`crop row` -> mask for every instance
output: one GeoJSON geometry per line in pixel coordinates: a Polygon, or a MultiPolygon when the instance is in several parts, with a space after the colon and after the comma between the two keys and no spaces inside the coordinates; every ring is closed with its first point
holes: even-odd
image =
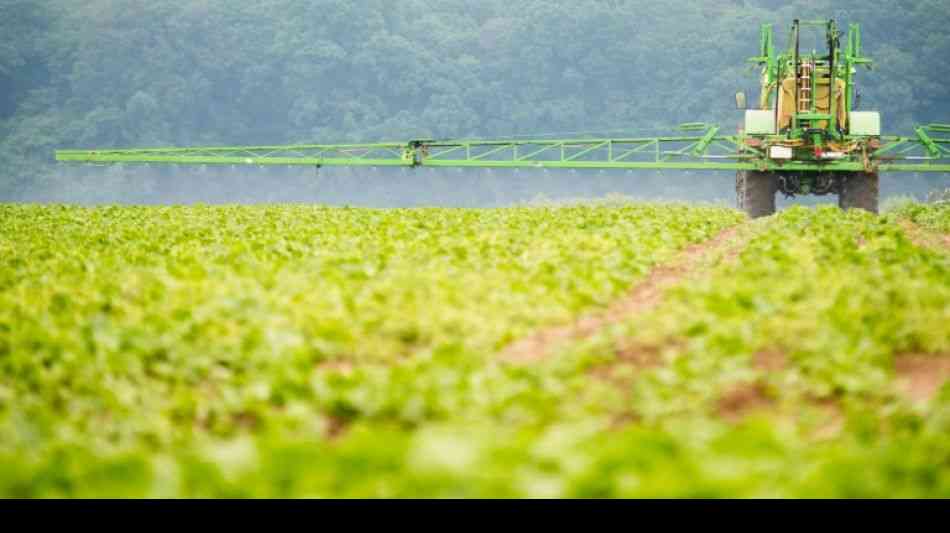
{"type": "Polygon", "coordinates": [[[740,252],[714,255],[701,275],[667,290],[659,306],[570,344],[536,365],[513,365],[497,360],[498,349],[528,332],[602,307],[690,242],[703,241],[742,219],[731,210],[669,206],[547,208],[543,209],[390,211],[295,208],[100,209],[6,208],[0,212],[0,374],[0,493],[5,495],[236,496],[370,497],[379,496],[950,496],[950,390],[913,390],[915,378],[944,375],[950,353],[950,254],[917,246],[905,234],[897,218],[826,208],[793,208],[739,227],[740,252]]]}
{"type": "Polygon", "coordinates": [[[0,409],[0,493],[7,495],[218,495],[303,494],[311,490],[297,483],[312,470],[354,485],[313,488],[322,495],[375,494],[376,489],[360,486],[360,472],[373,466],[373,457],[388,458],[422,427],[443,420],[482,420],[496,428],[554,419],[562,408],[553,402],[565,390],[562,381],[542,381],[539,374],[498,367],[492,356],[505,344],[544,324],[566,321],[584,311],[604,305],[688,243],[705,240],[742,219],[740,214],[720,208],[645,205],[614,208],[575,207],[486,210],[387,210],[278,207],[99,208],[0,206],[0,409]],[[361,424],[371,432],[366,450],[346,459],[347,445],[330,444],[330,438],[345,429],[342,442],[359,442],[361,424]],[[344,455],[326,454],[329,445],[344,455]],[[252,477],[238,484],[238,474],[252,477]]]}
{"type": "Polygon", "coordinates": [[[950,234],[950,201],[945,200],[940,202],[925,204],[926,203],[907,202],[900,205],[888,214],[899,219],[906,219],[927,229],[946,234],[950,234]]]}
{"type": "MultiPolygon", "coordinates": [[[[737,496],[944,497],[950,494],[950,387],[937,388],[943,380],[950,380],[950,256],[939,250],[916,247],[893,219],[823,207],[816,210],[791,208],[772,220],[758,221],[742,229],[751,240],[735,260],[721,262],[709,276],[673,288],[655,313],[641,315],[562,356],[588,368],[588,372],[624,392],[617,397],[617,411],[664,440],[669,454],[644,464],[631,449],[629,457],[610,456],[614,463],[601,463],[599,493],[614,495],[697,495],[737,496]],[[671,464],[688,470],[690,476],[660,477],[671,464]],[[630,353],[656,354],[646,366],[630,353]],[[631,477],[640,484],[626,485],[631,477]]],[[[592,439],[608,447],[608,438],[592,439]]]]}

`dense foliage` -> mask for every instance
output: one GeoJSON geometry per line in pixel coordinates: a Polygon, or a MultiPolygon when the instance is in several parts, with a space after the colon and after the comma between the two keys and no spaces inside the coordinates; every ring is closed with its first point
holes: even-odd
{"type": "Polygon", "coordinates": [[[497,354],[506,343],[546,324],[565,322],[602,306],[689,243],[705,240],[744,219],[732,210],[675,206],[607,205],[489,210],[386,210],[261,207],[128,208],[0,207],[0,455],[0,495],[19,496],[946,496],[950,494],[950,390],[918,402],[907,396],[895,368],[904,357],[938,361],[950,354],[950,263],[945,250],[920,248],[907,239],[895,218],[798,208],[738,228],[743,249],[708,258],[702,275],[670,289],[659,307],[527,365],[504,363],[497,354]]]}
{"type": "Polygon", "coordinates": [[[939,232],[946,234],[950,234],[950,201],[945,200],[940,202],[930,203],[905,202],[900,205],[889,214],[900,219],[906,219],[927,229],[939,232]]]}
{"type": "MultiPolygon", "coordinates": [[[[874,72],[860,72],[864,107],[881,109],[888,131],[906,131],[913,124],[950,118],[950,37],[950,6],[941,0],[905,0],[887,3],[848,1],[657,2],[634,0],[403,1],[397,6],[382,0],[209,0],[195,3],[166,0],[6,0],[0,3],[0,199],[30,198],[30,191],[67,191],[77,198],[91,198],[72,189],[76,176],[51,173],[45,166],[56,147],[107,147],[151,145],[240,144],[478,136],[579,132],[627,134],[659,132],[683,121],[716,121],[729,130],[739,121],[731,99],[735,89],[755,90],[757,74],[746,68],[745,58],[757,54],[759,23],[775,23],[780,44],[784,44],[786,24],[794,18],[834,18],[863,23],[867,53],[878,61],[874,72]]],[[[575,179],[552,183],[546,175],[529,178],[535,192],[586,191],[575,179]]],[[[132,190],[160,187],[167,176],[135,175],[132,190]]],[[[118,185],[100,175],[92,182],[107,192],[118,185]]],[[[443,173],[424,178],[430,184],[456,179],[443,173]]],[[[160,199],[166,191],[156,190],[142,196],[160,199]]],[[[201,179],[190,174],[184,185],[201,179]]]]}
{"type": "Polygon", "coordinates": [[[0,464],[0,494],[51,494],[113,489],[88,484],[69,470],[99,464],[84,454],[101,454],[105,465],[128,455],[137,464],[170,454],[179,460],[210,442],[228,446],[249,435],[291,443],[324,440],[327,421],[374,420],[412,425],[471,411],[523,418],[516,403],[541,401],[546,395],[510,374],[491,369],[491,356],[506,343],[540,325],[564,320],[604,303],[687,243],[706,239],[742,217],[729,209],[666,206],[484,210],[393,211],[291,207],[253,208],[81,208],[0,206],[0,399],[0,464]],[[365,382],[328,381],[320,367],[367,364],[365,382]]]}

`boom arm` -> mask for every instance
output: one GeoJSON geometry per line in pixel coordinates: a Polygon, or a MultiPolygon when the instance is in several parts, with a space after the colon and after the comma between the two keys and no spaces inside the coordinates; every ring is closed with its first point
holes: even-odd
{"type": "Polygon", "coordinates": [[[415,140],[407,142],[367,144],[278,146],[84,151],[63,149],[55,154],[58,161],[101,163],[140,163],[335,166],[411,166],[514,168],[536,168],[721,169],[745,168],[736,164],[744,157],[737,137],[718,135],[719,127],[702,125],[687,125],[687,129],[703,129],[702,136],[677,136],[646,138],[531,140],[415,140]]]}
{"type": "Polygon", "coordinates": [[[872,170],[910,172],[950,172],[950,125],[930,125],[917,128],[915,137],[884,136],[874,151],[866,154],[865,160],[811,161],[784,161],[768,159],[760,147],[759,139],[742,135],[720,135],[720,127],[701,124],[687,124],[680,129],[702,132],[694,135],[642,138],[611,138],[544,140],[428,140],[367,144],[318,144],[311,145],[95,150],[58,150],[55,159],[61,162],[97,163],[213,165],[349,166],[527,168],[722,170],[778,170],[824,172],[872,170]]]}

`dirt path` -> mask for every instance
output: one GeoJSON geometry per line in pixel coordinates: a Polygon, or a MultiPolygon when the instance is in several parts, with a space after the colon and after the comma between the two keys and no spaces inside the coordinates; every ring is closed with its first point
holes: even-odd
{"type": "Polygon", "coordinates": [[[902,220],[899,224],[905,233],[912,242],[919,247],[943,250],[950,250],[950,235],[944,234],[934,231],[928,230],[908,220],[902,220]]]}
{"type": "Polygon", "coordinates": [[[936,395],[945,382],[950,381],[950,354],[905,354],[895,358],[895,373],[899,390],[912,400],[916,402],[926,402],[936,395]]]}
{"type": "Polygon", "coordinates": [[[725,230],[712,239],[689,246],[668,263],[657,266],[625,296],[612,304],[606,310],[581,318],[573,323],[543,329],[511,344],[501,352],[502,359],[510,362],[521,363],[535,362],[551,354],[557,346],[588,337],[607,326],[644,312],[659,304],[666,289],[705,270],[718,259],[731,260],[737,256],[744,240],[740,236],[739,225],[725,230]]]}

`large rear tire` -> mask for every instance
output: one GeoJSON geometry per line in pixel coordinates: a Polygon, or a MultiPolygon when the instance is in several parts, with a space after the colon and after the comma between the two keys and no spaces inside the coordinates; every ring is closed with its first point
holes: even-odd
{"type": "Polygon", "coordinates": [[[737,199],[738,208],[744,211],[751,218],[759,218],[774,214],[776,209],[775,195],[778,189],[778,182],[777,177],[774,173],[751,171],[737,171],[736,183],[737,199]]]}
{"type": "Polygon", "coordinates": [[[844,210],[851,209],[862,209],[878,215],[879,208],[879,175],[875,173],[853,172],[843,177],[839,198],[839,207],[844,210]]]}

